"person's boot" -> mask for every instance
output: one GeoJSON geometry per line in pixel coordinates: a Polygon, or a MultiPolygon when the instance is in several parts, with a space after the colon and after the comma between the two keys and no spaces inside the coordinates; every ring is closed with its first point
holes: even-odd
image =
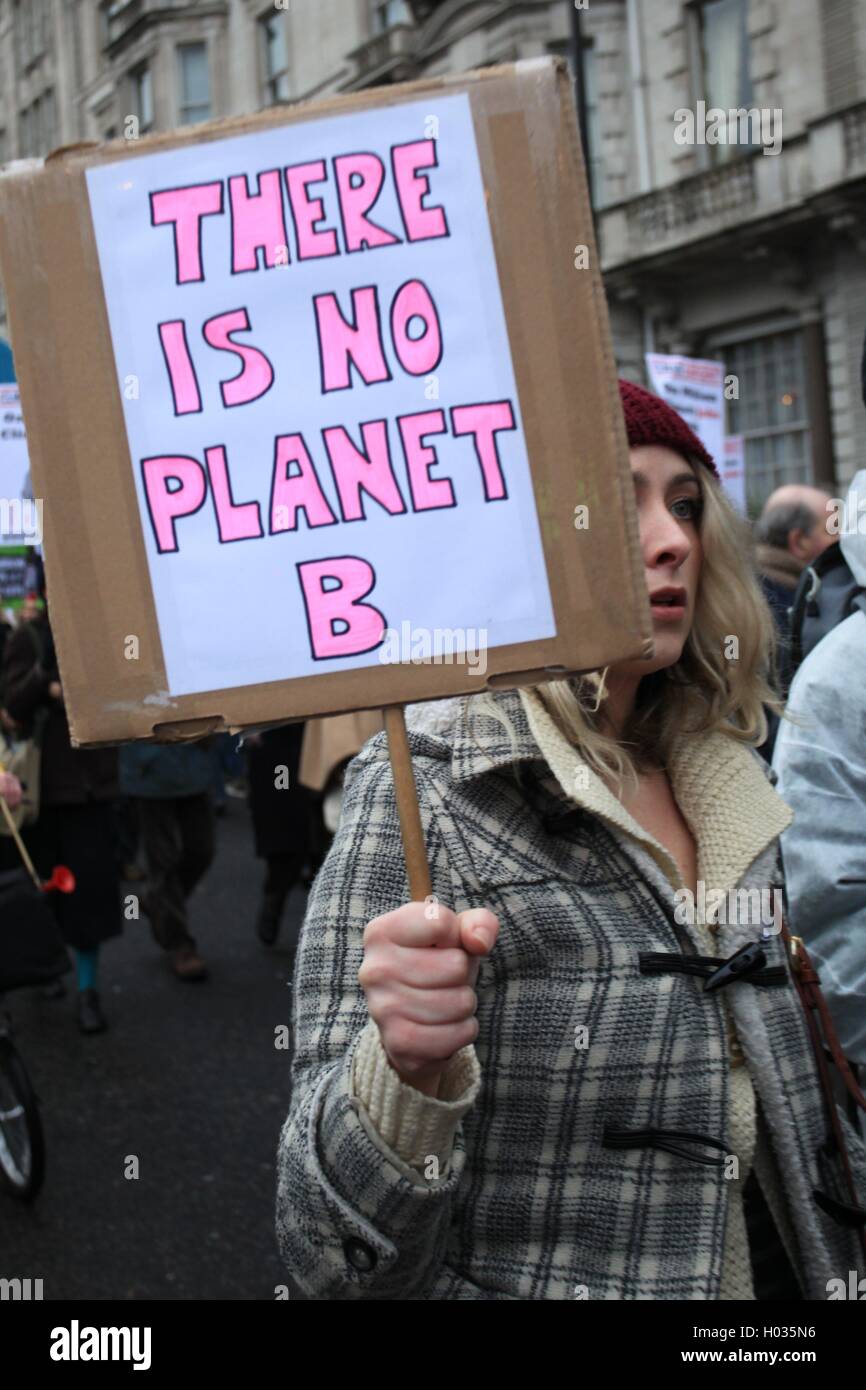
{"type": "Polygon", "coordinates": [[[185,981],[198,981],[207,978],[207,967],[192,945],[185,945],[171,951],[172,968],[178,978],[185,981]]]}
{"type": "Polygon", "coordinates": [[[256,924],[260,941],[269,946],[274,944],[279,933],[280,923],[284,901],[278,894],[264,893],[256,924]]]}
{"type": "Polygon", "coordinates": [[[85,1034],[94,1034],[106,1031],[107,1024],[101,1008],[97,991],[91,987],[78,992],[78,1020],[80,1031],[85,1034]]]}

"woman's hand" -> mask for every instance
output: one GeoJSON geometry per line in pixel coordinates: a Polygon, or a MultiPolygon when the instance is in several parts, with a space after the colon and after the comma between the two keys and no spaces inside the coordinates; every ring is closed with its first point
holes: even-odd
{"type": "Polygon", "coordinates": [[[370,921],[364,932],[365,956],[358,974],[371,1017],[376,1021],[386,1053],[402,1081],[435,1098],[447,1060],[477,1037],[475,982],[481,957],[490,953],[499,931],[498,919],[488,909],[473,909],[457,914],[436,901],[410,903],[370,921]]]}
{"type": "Polygon", "coordinates": [[[22,798],[22,787],[20,781],[12,773],[0,772],[0,794],[7,802],[11,810],[20,805],[22,798]]]}
{"type": "Polygon", "coordinates": [[[49,685],[48,692],[51,697],[59,701],[63,699],[61,682],[58,680],[52,680],[49,685]]]}

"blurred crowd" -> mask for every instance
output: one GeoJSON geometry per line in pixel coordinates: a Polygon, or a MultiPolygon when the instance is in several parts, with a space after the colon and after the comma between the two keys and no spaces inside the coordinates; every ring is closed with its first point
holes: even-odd
{"type": "MultiPolygon", "coordinates": [[[[71,743],[44,581],[39,590],[27,594],[14,613],[0,608],[0,789],[15,814],[22,843],[43,882],[61,864],[74,874],[74,892],[50,894],[51,905],[76,966],[78,1025],[85,1034],[103,1032],[107,1026],[98,988],[101,947],[122,932],[127,917],[122,884],[133,895],[174,975],[184,983],[206,980],[209,969],[190,925],[189,901],[217,853],[216,819],[225,814],[228,797],[247,800],[255,852],[264,865],[254,929],[267,947],[277,942],[288,896],[295,885],[309,888],[337,826],[343,770],[350,759],[383,722],[378,714],[353,714],[291,724],[240,737],[224,733],[191,742],[167,744],[139,742],[116,747],[74,748],[71,743]]],[[[8,824],[0,822],[0,882],[22,878],[21,851],[8,824]]],[[[64,997],[66,987],[60,978],[41,988],[50,997],[64,997]]]]}
{"type": "MultiPolygon", "coordinates": [[[[189,901],[217,853],[215,823],[231,797],[247,800],[255,852],[263,866],[254,930],[267,947],[277,942],[288,896],[295,885],[310,886],[338,825],[343,771],[366,740],[383,727],[379,713],[361,713],[296,723],[242,736],[221,734],[193,742],[76,749],[71,745],[42,569],[37,586],[13,612],[0,608],[0,792],[15,809],[24,846],[44,880],[61,864],[75,874],[75,892],[51,894],[51,904],[67,947],[75,953],[78,1019],[82,1031],[96,1034],[107,1027],[98,989],[99,950],[124,929],[123,882],[131,888],[171,969],[181,982],[207,978],[205,957],[190,927],[189,901]]],[[[857,487],[866,503],[866,472],[852,486],[854,525],[840,535],[838,502],[814,486],[785,485],[770,496],[753,526],[755,566],[775,620],[778,642],[775,678],[779,709],[768,710],[769,736],[760,750],[797,818],[782,840],[792,928],[809,940],[850,1059],[866,1064],[866,877],[861,849],[866,840],[866,797],[860,741],[866,722],[866,633],[863,594],[866,583],[866,539],[857,526],[857,487]],[[793,720],[778,717],[787,700],[793,720]]],[[[21,854],[8,825],[0,820],[0,880],[21,870],[21,854]]],[[[62,997],[66,988],[59,979],[44,990],[62,997]]]]}

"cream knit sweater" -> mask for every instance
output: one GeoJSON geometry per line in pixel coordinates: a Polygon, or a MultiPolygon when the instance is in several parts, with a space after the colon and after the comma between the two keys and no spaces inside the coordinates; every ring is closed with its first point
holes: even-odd
{"type": "MultiPolygon", "coordinates": [[[[354,1093],[384,1145],[424,1180],[447,1174],[456,1127],[475,1101],[480,1087],[480,1070],[474,1046],[464,1047],[450,1059],[442,1075],[438,1097],[432,1098],[401,1082],[385,1054],[377,1026],[371,1019],[364,1029],[354,1055],[352,1083],[354,1093]]],[[[524,689],[519,692],[535,740],[563,790],[578,803],[641,843],[662,869],[674,889],[685,887],[679,868],[670,853],[633,818],[558,729],[534,690],[524,689]]],[[[747,1067],[740,1064],[738,1044],[729,1018],[732,1058],[729,1119],[731,1152],[738,1158],[738,1177],[728,1179],[730,1196],[720,1295],[721,1300],[751,1300],[755,1299],[742,1198],[743,1188],[756,1156],[756,1099],[747,1067]]],[[[733,853],[729,861],[716,824],[712,838],[695,789],[703,779],[714,780],[706,756],[722,758],[727,754],[719,740],[703,741],[699,750],[694,738],[685,737],[677,744],[668,770],[675,796],[697,842],[699,873],[709,891],[731,887],[733,853]]],[[[740,807],[736,849],[740,859],[748,839],[748,808],[740,807]]],[[[702,954],[715,954],[711,927],[695,925],[702,937],[702,954]]],[[[744,749],[728,745],[737,756],[749,756],[744,749]]]]}

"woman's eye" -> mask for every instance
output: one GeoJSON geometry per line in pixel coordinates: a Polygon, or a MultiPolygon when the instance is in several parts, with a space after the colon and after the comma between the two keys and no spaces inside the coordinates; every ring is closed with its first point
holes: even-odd
{"type": "Polygon", "coordinates": [[[696,521],[700,513],[700,503],[698,499],[682,498],[672,504],[671,509],[672,512],[678,519],[696,521]]]}

